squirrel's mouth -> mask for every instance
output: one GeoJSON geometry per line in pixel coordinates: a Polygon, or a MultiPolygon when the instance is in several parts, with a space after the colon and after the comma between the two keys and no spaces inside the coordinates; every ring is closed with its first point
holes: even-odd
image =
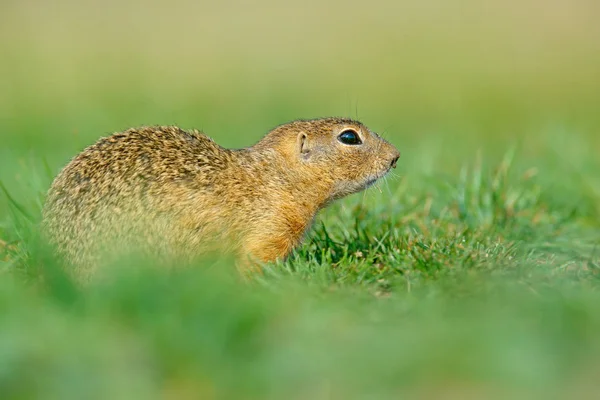
{"type": "Polygon", "coordinates": [[[365,188],[368,188],[374,184],[380,178],[378,177],[373,177],[375,178],[370,178],[364,183],[365,188]]]}
{"type": "Polygon", "coordinates": [[[355,182],[357,181],[340,183],[340,185],[334,189],[334,194],[332,198],[336,199],[344,196],[349,194],[356,193],[369,188],[375,184],[379,180],[385,176],[390,170],[390,168],[372,175],[367,176],[363,181],[355,182]]]}
{"type": "Polygon", "coordinates": [[[364,185],[365,189],[370,187],[375,184],[378,180],[385,176],[390,170],[391,169],[388,169],[384,171],[384,172],[376,174],[375,176],[369,177],[366,181],[364,185]]]}

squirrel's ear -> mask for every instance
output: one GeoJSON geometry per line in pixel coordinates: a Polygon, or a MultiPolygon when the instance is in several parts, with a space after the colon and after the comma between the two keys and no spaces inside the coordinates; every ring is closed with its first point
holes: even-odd
{"type": "Polygon", "coordinates": [[[311,152],[310,149],[307,136],[306,133],[302,132],[298,134],[297,141],[297,148],[299,153],[301,157],[305,159],[309,158],[311,152]]]}

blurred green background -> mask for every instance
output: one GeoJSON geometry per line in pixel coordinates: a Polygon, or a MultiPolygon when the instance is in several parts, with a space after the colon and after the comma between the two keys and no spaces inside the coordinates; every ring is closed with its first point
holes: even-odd
{"type": "Polygon", "coordinates": [[[598,392],[600,336],[598,285],[600,226],[600,3],[594,0],[420,1],[306,1],[302,2],[80,1],[3,0],[0,6],[0,269],[0,395],[4,398],[318,398],[595,398],[598,392]],[[275,265],[253,284],[243,284],[200,267],[177,275],[145,273],[143,265],[125,265],[114,281],[81,291],[73,286],[35,239],[41,205],[52,178],[77,152],[101,136],[137,125],[173,124],[200,129],[228,148],[250,146],[274,126],[295,119],[336,115],[357,118],[395,144],[402,153],[396,174],[376,189],[344,200],[322,213],[308,241],[288,263],[275,265]]]}

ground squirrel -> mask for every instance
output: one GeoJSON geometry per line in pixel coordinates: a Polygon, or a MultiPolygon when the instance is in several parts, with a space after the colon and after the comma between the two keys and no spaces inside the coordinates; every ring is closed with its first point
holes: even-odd
{"type": "Polygon", "coordinates": [[[42,227],[50,242],[81,279],[88,279],[106,255],[135,248],[150,252],[153,257],[195,257],[210,243],[225,244],[239,255],[265,262],[286,258],[300,243],[318,211],[334,200],[365,189],[395,166],[400,154],[395,147],[357,121],[339,118],[325,118],[310,120],[298,120],[276,127],[253,146],[241,149],[225,149],[199,131],[186,131],[174,126],[160,126],[132,129],[103,138],[80,153],[55,178],[44,205],[42,227]]]}

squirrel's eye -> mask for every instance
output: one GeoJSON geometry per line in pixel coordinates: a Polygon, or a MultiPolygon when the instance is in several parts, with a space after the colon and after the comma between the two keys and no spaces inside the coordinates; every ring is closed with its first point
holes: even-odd
{"type": "Polygon", "coordinates": [[[362,144],[362,142],[358,134],[358,133],[353,130],[345,130],[338,136],[338,140],[343,143],[349,145],[357,145],[362,144]]]}

